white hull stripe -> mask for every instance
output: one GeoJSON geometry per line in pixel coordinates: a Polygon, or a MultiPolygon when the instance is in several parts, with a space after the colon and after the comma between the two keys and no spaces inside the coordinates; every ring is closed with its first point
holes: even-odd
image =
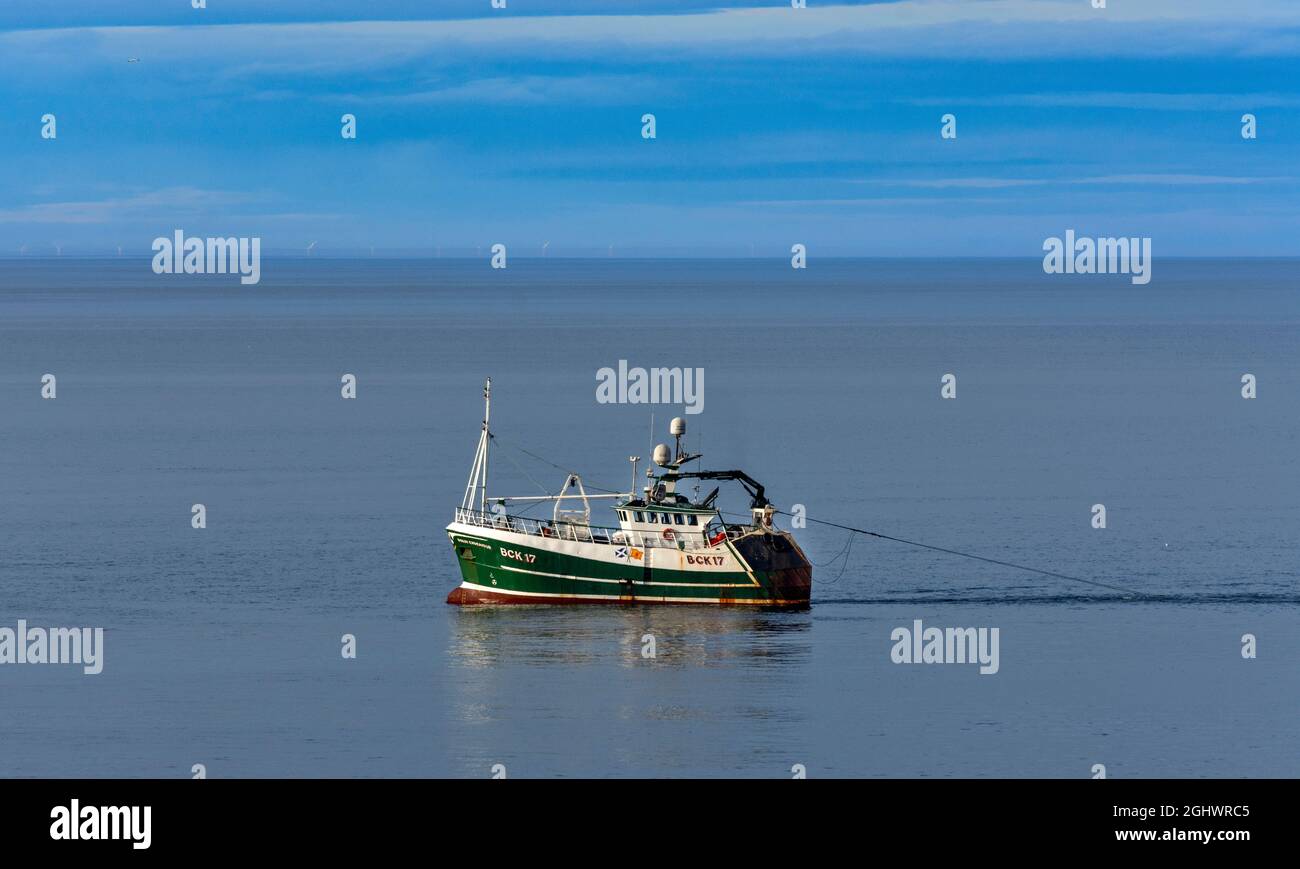
{"type": "MultiPolygon", "coordinates": [[[[448,533],[497,546],[520,546],[565,558],[574,558],[595,561],[606,565],[637,566],[636,562],[623,559],[616,559],[613,554],[619,544],[602,544],[551,538],[540,538],[504,529],[496,530],[494,536],[488,536],[464,530],[475,527],[453,522],[446,529],[448,533]]],[[[744,572],[750,581],[739,587],[763,587],[751,566],[747,564],[728,539],[724,549],[701,551],[719,554],[724,551],[735,559],[735,565],[725,565],[731,573],[744,572]]],[[[647,549],[646,557],[653,558],[649,553],[667,549],[676,553],[676,548],[657,547],[638,547],[647,549]]],[[[666,570],[688,570],[681,566],[665,565],[651,569],[666,570]]],[[[688,587],[696,586],[695,582],[664,583],[664,584],[688,587]]],[[[559,574],[539,574],[540,575],[582,579],[587,577],[575,577],[559,574]]],[[[707,570],[694,571],[706,576],[715,572],[707,570]]],[[[730,585],[715,584],[719,587],[735,587],[730,585]]]]}
{"type": "MultiPolygon", "coordinates": [[[[499,569],[530,575],[620,585],[629,585],[629,580],[624,580],[578,576],[537,571],[506,565],[499,565],[499,569]]],[[[631,580],[631,585],[648,586],[690,587],[731,588],[752,588],[756,583],[681,582],[648,582],[637,580],[631,580]]]]}
{"type": "MultiPolygon", "coordinates": [[[[569,594],[507,590],[479,585],[463,581],[460,587],[473,590],[515,597],[532,597],[542,599],[572,599],[642,602],[687,603],[724,603],[722,598],[649,596],[582,594],[569,594]]],[[[796,604],[806,604],[807,601],[791,601],[772,599],[726,599],[726,604],[753,605],[796,604]]]]}

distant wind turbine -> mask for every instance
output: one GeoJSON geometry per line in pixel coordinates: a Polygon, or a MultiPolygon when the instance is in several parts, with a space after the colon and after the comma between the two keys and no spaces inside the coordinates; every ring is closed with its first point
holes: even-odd
{"type": "Polygon", "coordinates": [[[313,252],[317,245],[317,241],[312,241],[307,247],[307,252],[309,255],[313,252]]]}
{"type": "Polygon", "coordinates": [[[547,257],[547,250],[549,246],[549,241],[543,241],[541,249],[543,258],[547,257]]]}

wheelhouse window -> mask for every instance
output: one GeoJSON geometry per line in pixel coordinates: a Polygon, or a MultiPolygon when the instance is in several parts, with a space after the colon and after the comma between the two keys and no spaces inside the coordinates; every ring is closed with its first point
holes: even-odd
{"type": "Polygon", "coordinates": [[[684,518],[682,514],[678,513],[679,514],[673,514],[673,518],[674,524],[679,525],[684,524],[684,518]]]}
{"type": "Polygon", "coordinates": [[[688,524],[692,526],[698,526],[698,517],[693,514],[688,516],[688,524]]]}
{"type": "Polygon", "coordinates": [[[644,517],[642,511],[635,511],[635,521],[640,522],[644,522],[644,517]]]}

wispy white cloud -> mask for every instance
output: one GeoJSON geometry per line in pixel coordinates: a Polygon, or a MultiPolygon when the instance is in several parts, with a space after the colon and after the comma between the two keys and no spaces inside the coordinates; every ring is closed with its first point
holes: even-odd
{"type": "Polygon", "coordinates": [[[929,206],[945,204],[958,204],[962,205],[1004,203],[1004,199],[972,197],[922,197],[918,197],[820,198],[744,200],[739,200],[734,204],[746,206],[783,207],[872,207],[929,206]]]}
{"type": "Polygon", "coordinates": [[[910,105],[941,107],[1057,107],[1080,108],[1120,108],[1141,110],[1192,111],[1247,111],[1274,107],[1289,108],[1300,106],[1300,95],[1274,93],[1181,93],[1084,91],[1000,94],[960,97],[926,97],[903,100],[910,105]]]}
{"type": "Polygon", "coordinates": [[[1291,176],[1229,176],[1165,173],[1142,173],[1138,174],[1112,175],[1076,179],[1071,183],[1082,184],[1118,184],[1184,186],[1200,186],[1274,184],[1294,183],[1299,179],[1291,176]]]}
{"type": "Polygon", "coordinates": [[[1228,176],[1168,173],[1139,173],[1083,177],[1027,178],[970,177],[933,179],[915,178],[892,178],[852,179],[849,183],[931,189],[996,189],[1064,185],[1093,185],[1230,186],[1265,184],[1293,184],[1300,180],[1294,176],[1228,176]]]}
{"type": "Polygon", "coordinates": [[[419,88],[410,92],[368,97],[368,99],[396,103],[435,103],[468,102],[502,104],[527,104],[536,105],[579,102],[585,104],[619,103],[652,89],[662,95],[663,89],[644,77],[627,75],[515,75],[480,78],[464,81],[452,81],[419,88]]]}
{"type": "Polygon", "coordinates": [[[874,179],[851,179],[850,183],[937,189],[999,189],[1032,186],[1038,186],[1052,182],[1040,179],[980,177],[968,177],[966,178],[920,179],[915,178],[895,179],[886,178],[874,179]]]}
{"type": "Polygon", "coordinates": [[[0,49],[14,59],[37,62],[63,50],[62,61],[74,65],[140,56],[142,64],[191,66],[211,61],[229,73],[256,75],[371,69],[412,62],[451,65],[468,55],[599,58],[640,63],[679,56],[809,56],[809,52],[830,52],[876,58],[1013,58],[1199,55],[1290,56],[1300,53],[1300,4],[1292,0],[1151,0],[1114,2],[1102,11],[1081,0],[904,0],[872,5],[749,8],[676,15],[574,15],[493,17],[463,20],[387,21],[23,30],[0,34],[0,49]]]}
{"type": "Polygon", "coordinates": [[[57,201],[0,209],[0,222],[46,224],[101,224],[160,213],[178,217],[190,216],[213,209],[255,201],[257,197],[241,193],[180,186],[163,188],[96,200],[57,201]]]}

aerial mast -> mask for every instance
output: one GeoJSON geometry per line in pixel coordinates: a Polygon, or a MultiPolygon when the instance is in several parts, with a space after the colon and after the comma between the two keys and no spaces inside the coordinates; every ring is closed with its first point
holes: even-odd
{"type": "Polygon", "coordinates": [[[483,444],[482,483],[480,493],[480,512],[486,512],[486,489],[488,478],[488,455],[490,443],[490,391],[491,381],[489,376],[485,382],[484,391],[485,409],[481,439],[483,444]]]}
{"type": "Polygon", "coordinates": [[[490,378],[487,378],[484,388],[485,409],[480,438],[462,502],[462,509],[473,509],[476,493],[480,512],[486,512],[486,490],[488,471],[488,456],[490,440],[490,378]]]}

